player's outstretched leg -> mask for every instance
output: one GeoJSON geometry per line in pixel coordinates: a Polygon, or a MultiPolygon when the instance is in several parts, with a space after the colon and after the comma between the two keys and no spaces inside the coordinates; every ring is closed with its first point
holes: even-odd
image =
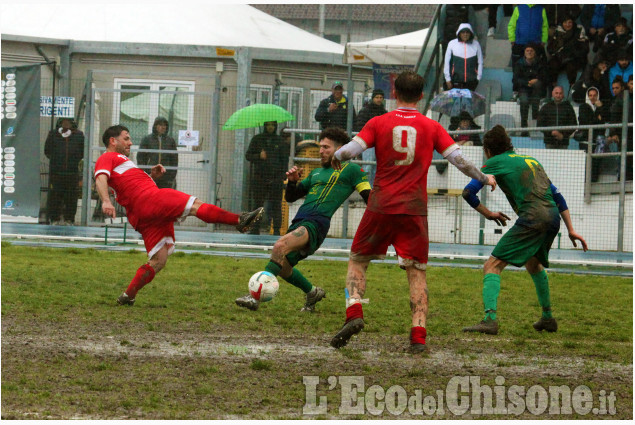
{"type": "Polygon", "coordinates": [[[256,210],[249,212],[244,212],[240,215],[230,212],[211,204],[202,203],[199,199],[196,199],[190,211],[190,215],[194,215],[201,220],[207,223],[215,223],[233,225],[239,232],[243,233],[247,232],[250,228],[260,220],[264,211],[263,207],[257,208],[256,210]]]}
{"type": "Polygon", "coordinates": [[[337,349],[345,346],[352,336],[360,332],[364,327],[363,312],[361,302],[361,298],[365,291],[365,273],[369,262],[357,262],[349,259],[349,264],[347,278],[347,286],[350,296],[347,300],[346,318],[345,323],[336,335],[331,340],[330,345],[337,349]]]}
{"type": "Polygon", "coordinates": [[[134,305],[137,292],[148,283],[152,281],[156,274],[154,269],[148,264],[143,264],[137,271],[134,277],[125,292],[120,295],[117,299],[117,303],[120,305],[134,305]]]}
{"type": "Polygon", "coordinates": [[[253,211],[249,212],[243,212],[239,217],[239,222],[236,226],[236,228],[239,232],[244,233],[250,230],[251,227],[259,222],[262,217],[264,210],[263,206],[253,211]]]}

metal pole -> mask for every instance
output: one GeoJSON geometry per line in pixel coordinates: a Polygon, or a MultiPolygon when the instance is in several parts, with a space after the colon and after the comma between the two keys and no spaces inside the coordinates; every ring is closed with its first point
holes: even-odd
{"type": "MultiPolygon", "coordinates": [[[[352,137],[353,115],[354,103],[353,99],[354,95],[354,90],[352,78],[352,65],[348,63],[348,68],[347,95],[348,99],[347,100],[348,107],[347,114],[347,126],[346,130],[349,136],[352,137]]],[[[350,42],[351,35],[352,17],[352,5],[349,4],[348,7],[347,30],[347,42],[350,42]]]]}
{"type": "Polygon", "coordinates": [[[621,147],[620,168],[620,188],[618,214],[618,241],[617,252],[623,252],[624,226],[626,181],[627,148],[629,108],[629,102],[630,102],[628,90],[624,90],[623,94],[621,147]]]}
{"type": "Polygon", "coordinates": [[[91,198],[90,196],[92,183],[91,168],[91,149],[94,120],[93,112],[94,110],[94,90],[92,86],[93,74],[91,70],[87,70],[86,93],[86,97],[87,95],[85,112],[88,124],[85,129],[84,154],[82,198],[81,219],[81,226],[87,226],[88,220],[88,214],[91,198]]]}
{"type": "Polygon", "coordinates": [[[212,124],[210,142],[210,165],[209,169],[210,175],[210,203],[216,204],[217,198],[216,188],[217,182],[218,156],[219,125],[220,121],[220,110],[221,72],[218,71],[218,64],[215,79],[215,88],[212,100],[212,124]]]}
{"type": "Polygon", "coordinates": [[[319,8],[319,14],[318,33],[319,37],[324,38],[325,18],[325,5],[320,3],[319,8]]]}
{"type": "MultiPolygon", "coordinates": [[[[490,110],[491,90],[492,90],[491,86],[488,86],[487,93],[486,109],[486,113],[484,119],[484,129],[488,129],[490,124],[490,110]]],[[[484,245],[484,236],[485,218],[479,213],[479,228],[481,229],[479,233],[479,245],[484,245]]],[[[485,190],[480,193],[482,193],[482,202],[485,203],[489,190],[485,190]]],[[[483,150],[482,159],[483,165],[487,159],[483,150]]]]}
{"type": "Polygon", "coordinates": [[[584,202],[588,204],[591,202],[592,166],[593,159],[591,155],[593,152],[593,130],[588,130],[587,143],[587,148],[586,169],[585,173],[586,175],[584,188],[584,202]]]}
{"type": "Polygon", "coordinates": [[[55,99],[56,77],[56,61],[52,61],[51,63],[53,67],[52,88],[52,100],[51,121],[51,130],[55,130],[55,99]]]}

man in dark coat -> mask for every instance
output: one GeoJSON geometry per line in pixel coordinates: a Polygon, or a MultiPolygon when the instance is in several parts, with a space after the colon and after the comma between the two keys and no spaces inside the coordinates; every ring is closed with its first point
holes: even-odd
{"type": "MultiPolygon", "coordinates": [[[[513,69],[513,90],[517,93],[519,97],[521,121],[521,127],[528,127],[529,110],[531,105],[533,119],[537,119],[540,99],[545,95],[545,84],[547,76],[546,69],[546,65],[543,59],[537,55],[535,44],[529,44],[525,48],[523,57],[516,62],[513,69]]],[[[523,132],[523,136],[529,136],[528,132],[523,132]]]]}
{"type": "Polygon", "coordinates": [[[72,118],[59,118],[56,124],[56,128],[50,131],[45,143],[45,156],[50,159],[49,174],[48,217],[51,224],[73,225],[77,208],[80,176],[79,163],[84,157],[84,134],[79,130],[72,118]]]}
{"type": "Polygon", "coordinates": [[[371,101],[361,109],[359,114],[358,114],[354,124],[353,131],[359,132],[369,120],[377,116],[383,115],[388,112],[385,108],[384,103],[384,91],[381,89],[375,89],[372,93],[371,101]]]}
{"type": "MultiPolygon", "coordinates": [[[[570,103],[564,99],[564,89],[560,86],[556,86],[552,92],[552,99],[543,106],[540,111],[538,121],[538,127],[575,126],[578,124],[574,109],[570,103]]],[[[574,130],[550,130],[544,132],[544,141],[546,149],[568,149],[569,139],[574,130]]]]}
{"type": "MultiPolygon", "coordinates": [[[[178,167],[178,154],[164,153],[139,152],[137,158],[139,167],[150,174],[151,167],[161,163],[166,169],[166,173],[161,177],[155,180],[156,183],[159,188],[167,188],[176,189],[176,181],[177,170],[167,168],[170,167],[178,167]]],[[[143,138],[138,148],[143,149],[170,150],[176,151],[177,147],[174,139],[168,135],[169,128],[169,124],[166,118],[160,116],[155,119],[152,129],[152,133],[143,138]]]]}
{"type": "MultiPolygon", "coordinates": [[[[319,105],[315,115],[315,120],[319,122],[321,130],[331,127],[338,127],[346,131],[347,127],[347,120],[349,103],[347,98],[343,94],[343,84],[339,81],[335,81],[332,86],[332,94],[328,97],[322,100],[319,105]]],[[[353,108],[353,124],[356,118],[354,107],[353,108]]]]}
{"type": "Polygon", "coordinates": [[[633,37],[632,31],[628,28],[626,18],[620,17],[615,25],[614,31],[607,34],[602,43],[599,53],[599,57],[603,60],[606,60],[612,67],[617,62],[619,54],[626,51],[628,59],[632,60],[633,37]]]}
{"type": "MultiPolygon", "coordinates": [[[[282,221],[282,215],[281,211],[284,181],[288,163],[290,146],[277,133],[277,122],[264,122],[264,131],[254,136],[251,141],[245,155],[246,159],[251,163],[249,182],[249,195],[254,205],[264,205],[266,218],[261,221],[268,232],[269,225],[273,224],[273,235],[279,235],[282,221]]],[[[259,234],[260,225],[253,225],[250,234],[259,234]]]]}

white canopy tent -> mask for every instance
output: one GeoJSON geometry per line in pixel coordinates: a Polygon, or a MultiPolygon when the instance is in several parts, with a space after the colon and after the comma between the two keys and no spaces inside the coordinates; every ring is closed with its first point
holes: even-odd
{"type": "Polygon", "coordinates": [[[363,42],[355,42],[347,43],[344,52],[344,63],[356,65],[369,65],[373,64],[386,65],[415,65],[420,54],[428,29],[423,29],[417,31],[399,35],[363,42]]]}
{"type": "Polygon", "coordinates": [[[199,2],[192,0],[183,0],[176,2],[136,3],[132,1],[126,4],[119,2],[92,4],[75,2],[65,5],[53,2],[0,3],[0,30],[3,35],[23,36],[93,42],[170,44],[175,45],[245,47],[340,54],[344,51],[341,45],[319,37],[276,18],[246,4],[219,4],[199,2]]]}

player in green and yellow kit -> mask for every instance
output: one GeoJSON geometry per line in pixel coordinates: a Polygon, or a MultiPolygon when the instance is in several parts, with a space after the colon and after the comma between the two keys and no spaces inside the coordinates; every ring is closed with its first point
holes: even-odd
{"type": "MultiPolygon", "coordinates": [[[[490,334],[498,334],[498,323],[496,319],[497,300],[500,289],[500,274],[508,263],[518,267],[525,266],[535,285],[539,302],[542,308],[542,317],[532,326],[538,331],[546,330],[554,333],[557,329],[557,321],[552,317],[548,278],[544,268],[549,266],[549,249],[560,228],[560,215],[565,223],[572,243],[576,246],[576,240],[580,241],[584,251],[587,251],[587,245],[583,237],[574,231],[569,211],[564,198],[550,181],[543,167],[535,158],[515,153],[510,139],[502,126],[498,125],[484,135],[483,147],[487,160],[481,171],[495,176],[496,180],[518,217],[517,221],[499,241],[489,258],[484,265],[483,294],[485,317],[478,325],[463,328],[467,332],[478,332],[490,334]]],[[[483,186],[478,180],[473,180],[464,188],[463,197],[468,203],[486,218],[504,226],[509,217],[501,212],[492,212],[481,203],[476,195],[483,186]]]]}
{"type": "MultiPolygon", "coordinates": [[[[302,311],[312,312],[315,308],[315,304],[325,297],[325,291],[321,288],[312,285],[295,266],[299,262],[315,252],[320,247],[328,233],[332,216],[353,191],[357,190],[366,203],[371,189],[366,174],[359,165],[350,162],[343,164],[340,171],[333,170],[331,162],[335,151],[350,140],[342,129],[331,127],[321,132],[319,136],[321,167],[314,170],[301,182],[301,170],[294,166],[287,173],[288,183],[285,195],[286,202],[293,202],[306,196],[305,200],[298,211],[286,233],[274,245],[271,258],[265,269],[274,275],[279,276],[300,289],[306,294],[306,301],[302,311]]],[[[260,303],[248,294],[235,300],[237,305],[256,311],[260,303]]]]}

